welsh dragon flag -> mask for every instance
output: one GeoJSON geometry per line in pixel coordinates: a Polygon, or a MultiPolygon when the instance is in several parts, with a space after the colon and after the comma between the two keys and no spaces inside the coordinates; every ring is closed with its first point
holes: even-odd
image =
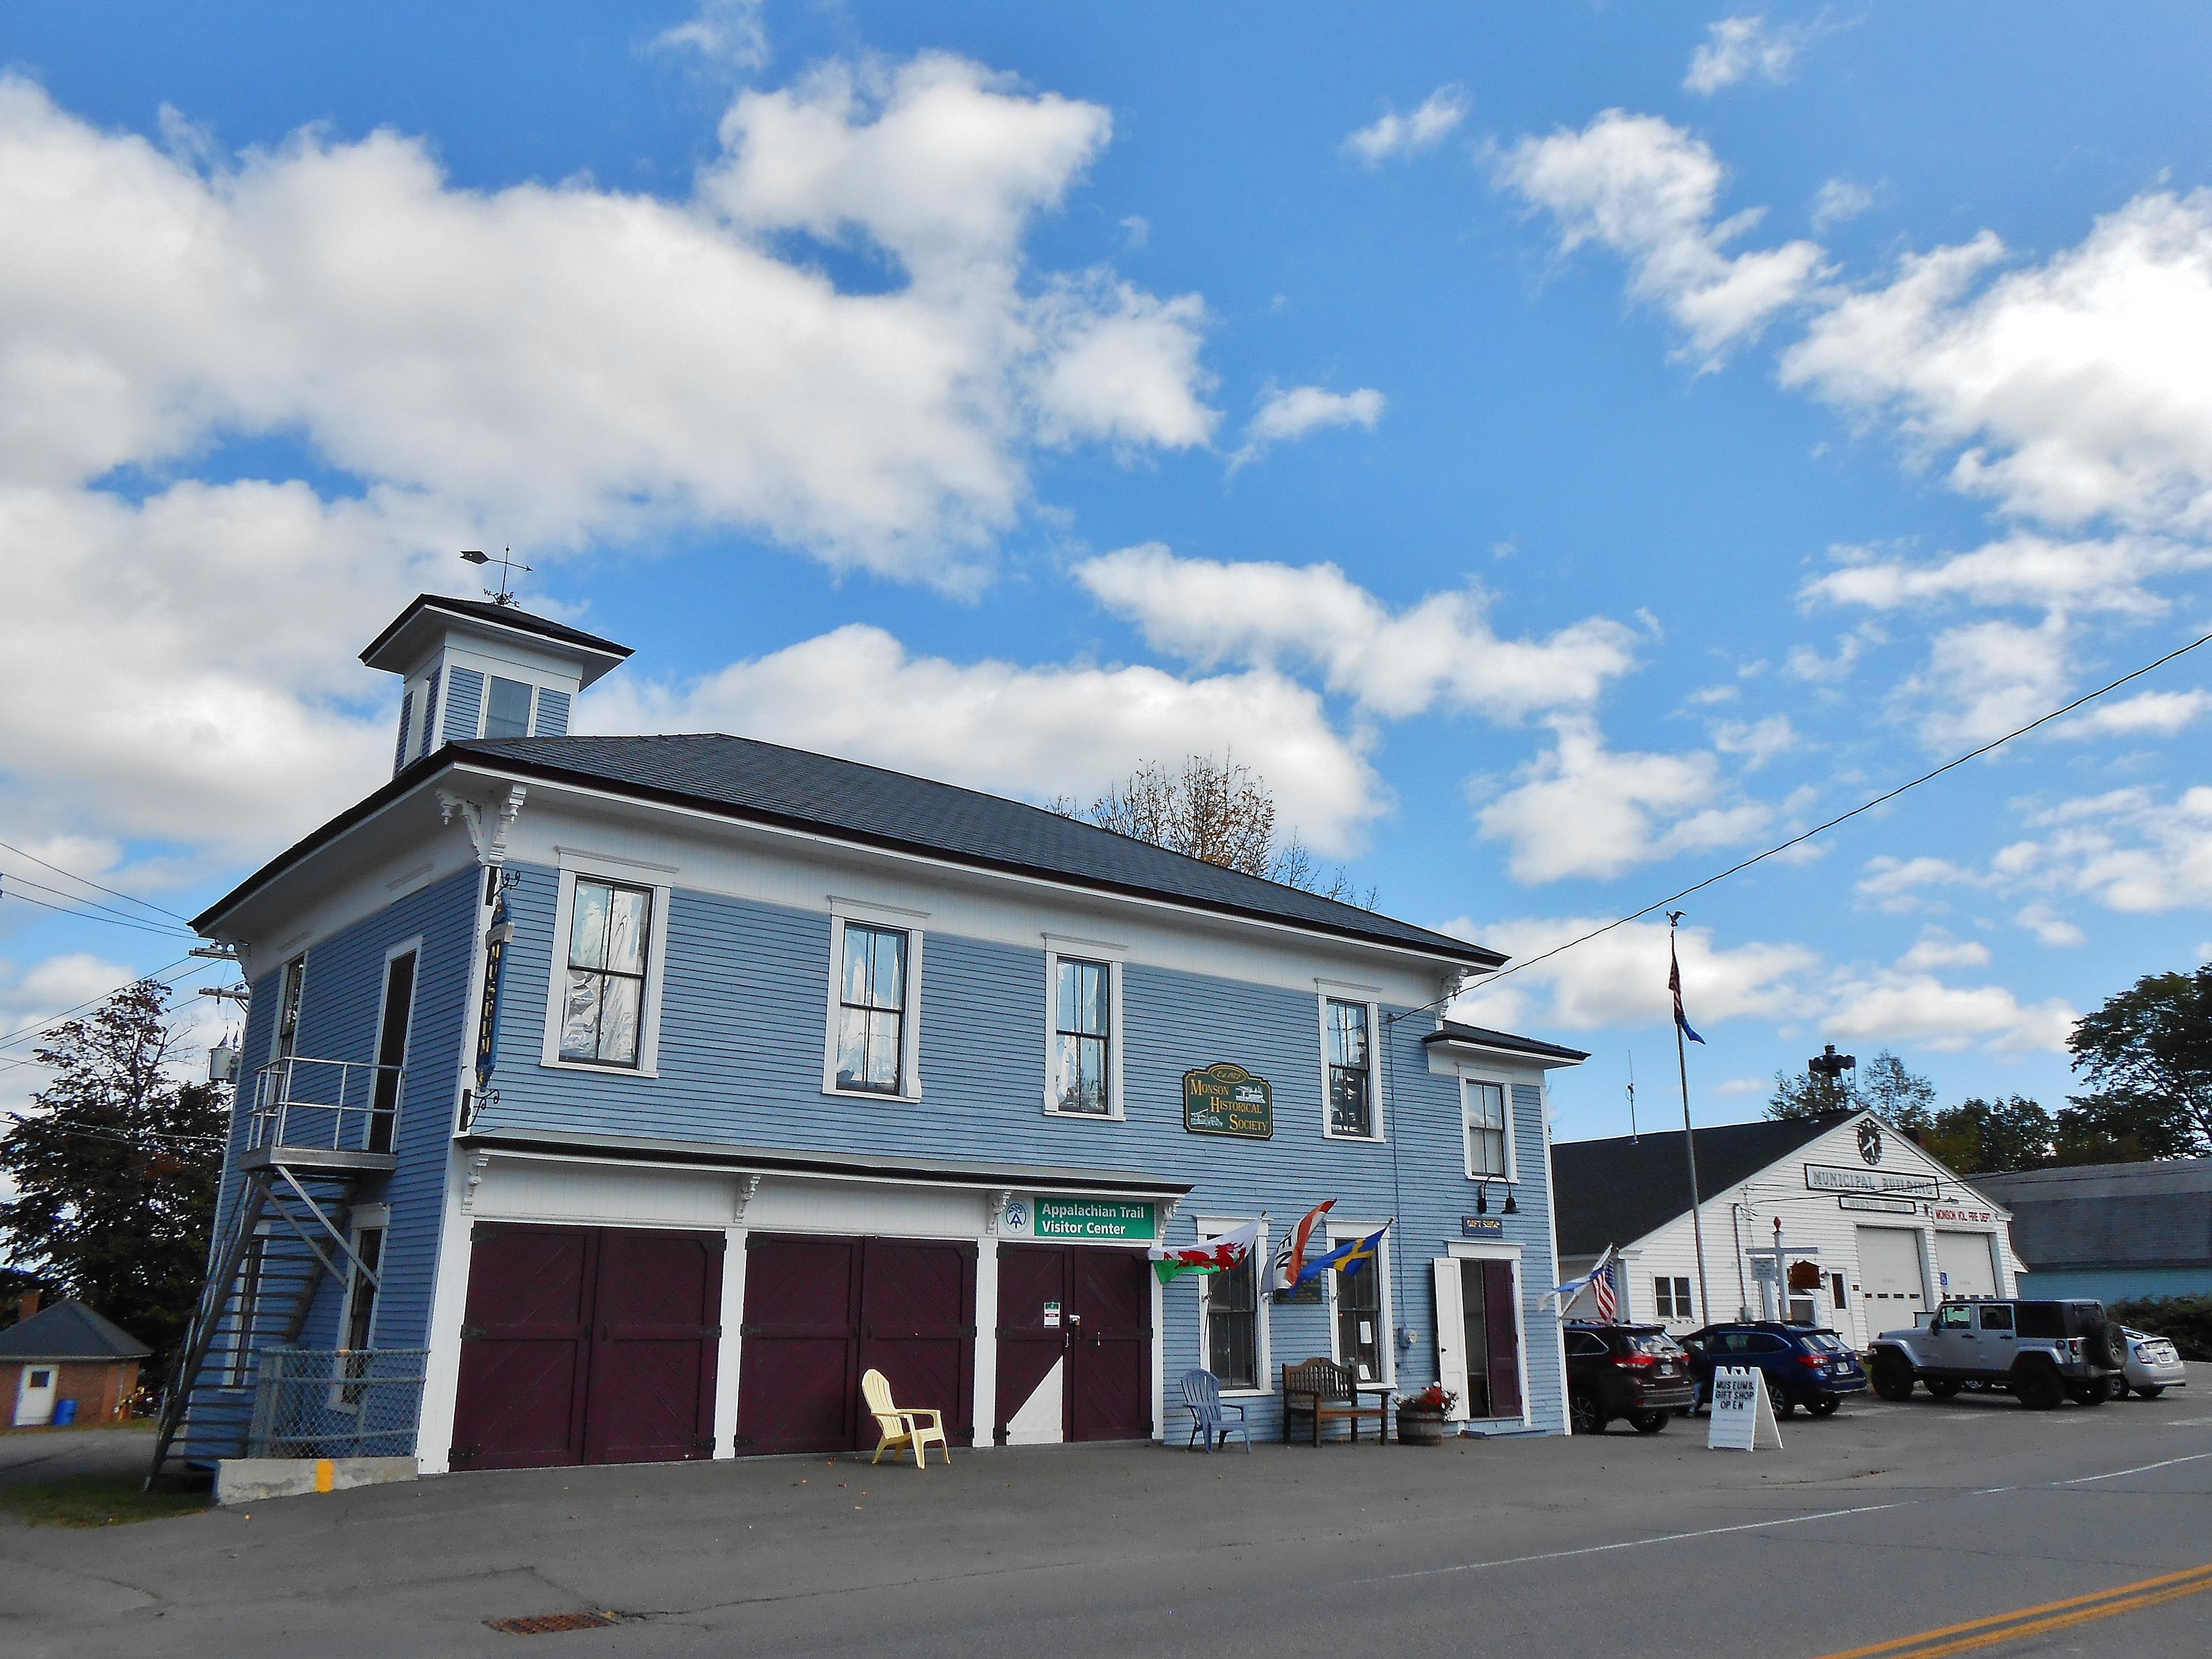
{"type": "Polygon", "coordinates": [[[1188,1246],[1154,1245],[1149,1252],[1156,1274],[1164,1285],[1187,1273],[1212,1273],[1234,1268],[1245,1261],[1257,1246],[1261,1224],[1256,1219],[1231,1231],[1188,1246]]]}

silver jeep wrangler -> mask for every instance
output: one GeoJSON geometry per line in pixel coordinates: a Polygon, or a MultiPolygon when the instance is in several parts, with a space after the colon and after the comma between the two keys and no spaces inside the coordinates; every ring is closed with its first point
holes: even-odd
{"type": "Polygon", "coordinates": [[[1965,1388],[2008,1389],[2028,1409],[2050,1410],[2069,1398],[2083,1406],[2102,1405],[2121,1387],[2129,1350],[2125,1334],[2099,1302],[1980,1298],[1947,1299],[1920,1326],[1881,1333],[1872,1344],[1870,1370],[1874,1390],[1886,1401],[1908,1400],[1918,1382],[1936,1399],[1950,1399],[1965,1388]]]}

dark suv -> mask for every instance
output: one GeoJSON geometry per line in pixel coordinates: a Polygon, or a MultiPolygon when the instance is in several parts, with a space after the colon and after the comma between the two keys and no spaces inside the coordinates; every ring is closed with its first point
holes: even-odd
{"type": "Polygon", "coordinates": [[[1660,1325],[1613,1325],[1570,1321],[1564,1328],[1571,1422],[1575,1434],[1598,1434],[1612,1419],[1626,1418],[1639,1433],[1650,1434],[1662,1430],[1671,1417],[1689,1411],[1697,1397],[1685,1352],[1660,1325]]]}
{"type": "Polygon", "coordinates": [[[1717,1367],[1753,1367],[1762,1371],[1778,1415],[1788,1416],[1801,1404],[1816,1418],[1833,1414],[1846,1395],[1865,1391],[1869,1383],[1855,1352],[1832,1329],[1816,1326],[1772,1322],[1743,1322],[1710,1326],[1683,1339],[1700,1404],[1710,1399],[1711,1376],[1717,1367]]]}

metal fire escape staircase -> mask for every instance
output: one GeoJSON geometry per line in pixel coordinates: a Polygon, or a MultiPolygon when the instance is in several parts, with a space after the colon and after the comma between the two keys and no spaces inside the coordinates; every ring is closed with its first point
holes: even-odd
{"type": "Polygon", "coordinates": [[[342,1287],[352,1278],[376,1286],[379,1274],[355,1251],[350,1237],[351,1206],[362,1180],[392,1172],[399,1067],[293,1056],[273,1061],[254,1075],[246,1147],[237,1166],[242,1179],[224,1218],[208,1279],[167,1381],[149,1481],[177,1463],[202,1464],[246,1455],[258,1351],[297,1344],[326,1276],[342,1287]]]}

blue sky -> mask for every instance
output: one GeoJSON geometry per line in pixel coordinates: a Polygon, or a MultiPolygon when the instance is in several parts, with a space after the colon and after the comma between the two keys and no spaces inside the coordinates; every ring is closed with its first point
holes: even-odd
{"type": "MultiPolygon", "coordinates": [[[[1948,7],[1401,9],[1388,30],[1341,8],[405,7],[361,12],[87,5],[11,9],[0,27],[0,536],[15,591],[0,635],[22,688],[0,718],[0,841],[185,915],[384,775],[392,696],[353,653],[419,587],[471,591],[454,550],[510,544],[535,566],[526,597],[639,648],[581,714],[598,729],[736,729],[1029,796],[1088,795],[1139,760],[1227,750],[1264,772],[1308,840],[1401,914],[1527,955],[1683,886],[2212,629],[2212,125],[2199,98],[2211,26],[2197,8],[1948,7]]],[[[1771,1074],[1820,1044],[1898,1050],[1943,1093],[2063,1096],[2066,1022],[2138,975],[2212,955],[2212,694],[2193,655],[2053,729],[1691,901],[1684,941],[1701,1121],[1754,1115],[1771,1074]]],[[[1555,1090],[1563,1135],[1614,1132],[1632,1048],[1649,1111],[1667,1108],[1664,930],[1639,925],[1515,977],[1465,1012],[1594,1050],[1555,1090]]],[[[187,941],[0,902],[0,1030],[181,957],[187,941]]],[[[4,852],[0,880],[86,890],[4,852]]]]}

